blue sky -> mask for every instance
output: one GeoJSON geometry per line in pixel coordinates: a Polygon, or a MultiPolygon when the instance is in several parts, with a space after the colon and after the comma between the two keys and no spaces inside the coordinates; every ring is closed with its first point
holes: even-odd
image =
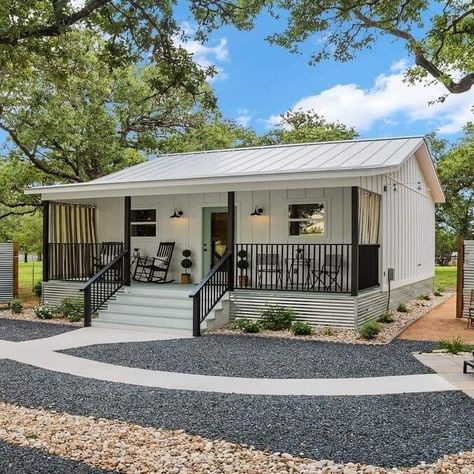
{"type": "Polygon", "coordinates": [[[297,55],[265,41],[265,37],[280,26],[268,17],[260,17],[253,31],[241,32],[227,26],[217,31],[206,45],[190,44],[189,49],[194,52],[197,60],[204,64],[216,64],[221,74],[211,82],[219,99],[219,106],[226,117],[236,119],[261,133],[278,120],[278,116],[291,108],[312,109],[332,120],[338,120],[354,127],[365,137],[425,134],[437,129],[443,137],[453,140],[458,136],[465,121],[474,119],[471,108],[474,103],[474,91],[464,94],[450,97],[442,104],[427,104],[446,92],[442,86],[409,86],[403,82],[403,72],[411,61],[402,43],[386,38],[379,42],[372,50],[361,52],[355,60],[347,63],[327,61],[311,67],[308,63],[309,55],[313,48],[311,44],[304,45],[303,54],[297,55]]]}

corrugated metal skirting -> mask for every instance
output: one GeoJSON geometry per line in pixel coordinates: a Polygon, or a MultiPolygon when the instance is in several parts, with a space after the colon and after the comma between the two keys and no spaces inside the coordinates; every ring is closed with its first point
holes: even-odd
{"type": "Polygon", "coordinates": [[[42,303],[50,307],[56,307],[60,305],[65,298],[82,295],[79,290],[83,283],[83,282],[62,281],[56,280],[45,282],[42,283],[42,303]]]}
{"type": "Polygon", "coordinates": [[[468,314],[468,309],[470,302],[470,294],[472,289],[474,289],[474,240],[464,240],[464,254],[463,277],[463,299],[462,316],[467,318],[468,314]]]}
{"type": "Polygon", "coordinates": [[[4,303],[12,300],[14,295],[14,243],[0,243],[0,303],[4,303]]]}

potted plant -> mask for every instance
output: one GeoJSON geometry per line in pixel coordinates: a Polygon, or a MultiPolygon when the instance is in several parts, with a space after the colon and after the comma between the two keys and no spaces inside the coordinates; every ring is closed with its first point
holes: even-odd
{"type": "Polygon", "coordinates": [[[247,260],[247,251],[242,249],[237,254],[237,255],[239,259],[237,262],[237,267],[240,271],[240,275],[238,277],[238,281],[239,287],[247,287],[248,285],[248,277],[246,273],[246,269],[250,266],[247,260]]]}
{"type": "Polygon", "coordinates": [[[186,249],[184,250],[183,250],[182,254],[185,258],[181,261],[181,265],[185,271],[185,272],[181,274],[181,283],[184,284],[190,284],[191,282],[191,275],[187,270],[192,267],[192,262],[189,258],[191,255],[191,250],[187,249],[186,249]]]}

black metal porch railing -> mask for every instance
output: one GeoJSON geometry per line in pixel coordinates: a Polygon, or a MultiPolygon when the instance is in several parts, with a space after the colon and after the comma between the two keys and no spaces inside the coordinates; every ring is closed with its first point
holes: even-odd
{"type": "Polygon", "coordinates": [[[233,252],[226,252],[215,266],[208,273],[190,295],[193,300],[193,336],[197,337],[200,336],[200,328],[201,324],[219,301],[229,289],[229,271],[230,261],[233,257],[233,252]]]}
{"type": "Polygon", "coordinates": [[[123,252],[125,245],[121,242],[103,242],[99,243],[49,243],[49,252],[48,279],[55,280],[65,280],[86,281],[90,278],[117,256],[123,252]]]}
{"type": "Polygon", "coordinates": [[[379,244],[359,244],[359,254],[358,289],[363,290],[376,287],[380,285],[379,277],[380,273],[379,264],[379,244]]]}
{"type": "Polygon", "coordinates": [[[235,288],[248,289],[285,290],[337,293],[347,293],[351,291],[350,267],[351,263],[351,244],[272,244],[238,243],[236,247],[236,277],[235,288]]]}
{"type": "Polygon", "coordinates": [[[125,277],[129,273],[129,269],[125,267],[125,262],[128,251],[124,251],[117,256],[109,263],[98,272],[79,289],[84,293],[84,326],[89,327],[91,324],[92,315],[100,309],[125,283],[125,277]]]}

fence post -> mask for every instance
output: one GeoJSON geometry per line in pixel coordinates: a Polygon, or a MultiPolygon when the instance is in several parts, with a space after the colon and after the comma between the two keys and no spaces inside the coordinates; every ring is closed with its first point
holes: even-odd
{"type": "Polygon", "coordinates": [[[457,264],[457,271],[456,294],[456,318],[462,318],[463,304],[463,299],[464,265],[464,241],[460,240],[458,243],[457,264]]]}
{"type": "Polygon", "coordinates": [[[200,323],[201,325],[200,316],[200,291],[193,296],[193,336],[196,337],[200,337],[201,334],[200,329],[200,323]]]}
{"type": "Polygon", "coordinates": [[[91,303],[91,287],[89,286],[84,289],[84,327],[90,327],[91,325],[91,318],[92,314],[91,303]]]}

